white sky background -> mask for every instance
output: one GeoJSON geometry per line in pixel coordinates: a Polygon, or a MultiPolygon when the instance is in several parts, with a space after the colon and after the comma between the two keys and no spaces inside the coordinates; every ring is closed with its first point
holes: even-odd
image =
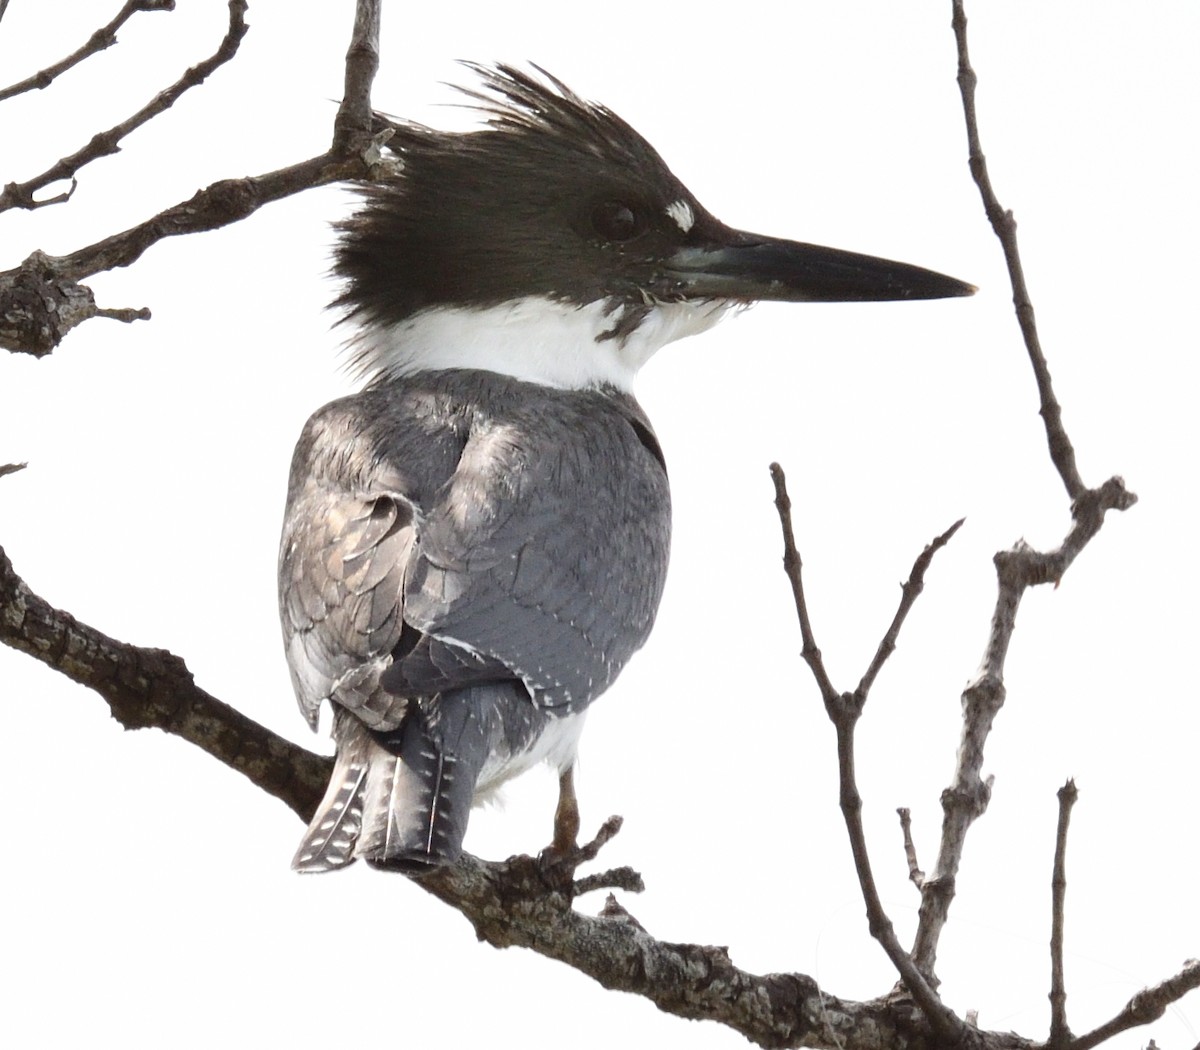
{"type": "MultiPolygon", "coordinates": [[[[963,514],[968,524],[941,555],[860,723],[859,766],[876,878],[905,944],[916,924],[894,807],[912,807],[922,866],[931,867],[959,728],[959,691],[978,665],[994,595],[991,555],[1020,537],[1052,547],[1068,528],[1067,501],[1049,460],[1000,254],[967,171],[948,3],[742,3],[727,11],[613,2],[602,5],[388,4],[376,106],[432,123],[461,119],[426,104],[446,100],[456,58],[534,60],[629,119],[718,218],[744,228],[903,259],[978,283],[974,299],[916,304],[758,307],[707,335],[666,348],[644,371],[638,389],[672,467],[676,533],[670,582],[654,637],[589,717],[580,786],[586,831],[617,811],[627,824],[601,860],[638,866],[649,889],[623,902],[659,938],[726,944],[743,968],[805,971],[838,996],[872,997],[895,979],[867,929],[839,813],[832,731],[802,662],[766,467],[775,458],[787,468],[817,634],[836,684],[853,689],[895,608],[901,580],[926,542],[963,514]]],[[[1200,10],[1191,2],[1088,2],[973,4],[969,12],[985,151],[1003,204],[1014,209],[1042,336],[1086,482],[1121,472],[1142,502],[1110,520],[1061,585],[1026,596],[1008,665],[1008,699],[988,746],[995,798],[971,834],[938,966],[947,1000],[988,1026],[1042,1038],[1047,1027],[1049,884],[1058,786],[1071,775],[1081,788],[1068,851],[1068,1003],[1073,1030],[1086,1031],[1200,951],[1197,881],[1195,452],[1196,53],[1200,10]]],[[[363,869],[302,879],[287,867],[303,827],[285,807],[191,746],[154,732],[123,734],[100,700],[19,653],[0,649],[4,788],[10,809],[3,880],[3,1016],[13,1046],[61,1046],[117,1037],[124,1047],[317,1044],[738,1047],[742,1037],[713,1025],[687,1024],[536,955],[478,945],[467,922],[403,880],[363,869]]],[[[0,358],[0,462],[28,460],[28,470],[0,481],[0,541],[32,589],[110,635],[184,655],[201,686],[276,730],[316,748],[292,700],[276,622],[274,568],[288,457],[306,415],[349,388],[327,312],[329,227],[349,198],[331,188],[275,204],[230,229],[156,245],[134,267],[90,281],[102,306],[151,306],[151,323],[87,322],[50,359],[0,358]]],[[[4,268],[36,248],[62,254],[134,223],[219,178],[264,172],[319,152],[328,140],[354,4],[260,1],[238,59],[84,173],[71,205],[0,218],[4,268]]],[[[0,180],[25,179],[124,117],[213,49],[225,29],[225,4],[182,0],[175,14],[138,15],[115,46],[43,91],[0,105],[0,180]]],[[[0,82],[13,82],[73,49],[120,6],[117,0],[13,0],[0,29],[0,82]]],[[[507,809],[476,814],[466,845],[487,858],[540,848],[549,838],[554,780],[540,770],[513,787],[507,809]]],[[[1196,995],[1114,1046],[1189,1050],[1200,1037],[1196,995]]]]}

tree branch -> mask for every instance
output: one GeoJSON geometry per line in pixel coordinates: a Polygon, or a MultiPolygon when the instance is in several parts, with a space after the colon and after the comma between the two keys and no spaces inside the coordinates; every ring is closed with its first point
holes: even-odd
{"type": "Polygon", "coordinates": [[[72,617],[33,593],[17,574],[4,550],[0,547],[0,641],[30,655],[77,682],[94,690],[107,702],[114,717],[127,729],[155,727],[183,738],[247,777],[252,783],[280,799],[305,820],[311,817],[328,781],[333,763],[285,740],[215,698],[196,685],[182,658],[164,650],[136,647],[114,639],[72,617]]]}
{"type": "MultiPolygon", "coordinates": [[[[116,31],[133,15],[141,11],[174,11],[176,0],[127,0],[124,6],[108,24],[95,31],[84,45],[62,60],[7,88],[0,89],[0,102],[33,89],[45,89],[59,76],[93,55],[112,46],[117,43],[116,31]]],[[[7,5],[7,0],[0,7],[0,19],[7,5]]]]}
{"type": "MultiPolygon", "coordinates": [[[[52,352],[73,327],[96,315],[128,320],[149,318],[149,310],[108,310],[96,307],[91,289],[77,282],[96,273],[133,264],[150,246],[168,237],[213,230],[242,220],[267,203],[320,186],[353,179],[373,179],[392,171],[391,163],[382,157],[380,148],[391,132],[373,130],[370,108],[370,89],[377,65],[379,0],[360,0],[347,58],[346,94],[335,118],[334,146],[324,154],[263,175],[222,180],[133,227],[61,257],[35,252],[18,268],[0,273],[0,348],[42,356],[52,352]]],[[[244,7],[243,0],[231,0],[231,19],[235,3],[244,7]]]]}
{"type": "Polygon", "coordinates": [[[1200,960],[1188,960],[1178,973],[1158,984],[1142,990],[1134,995],[1116,1017],[1070,1043],[1072,1050],[1089,1050],[1127,1030],[1151,1023],[1161,1017],[1169,1006],[1180,999],[1189,992],[1200,988],[1200,960]]]}
{"type": "Polygon", "coordinates": [[[870,686],[894,648],[901,627],[923,587],[924,576],[935,552],[945,545],[962,524],[961,519],[927,546],[915,562],[908,581],[903,585],[900,605],[855,693],[838,693],[830,681],[814,638],[803,587],[802,564],[794,539],[785,475],[779,463],[772,463],[770,471],[775,488],[775,500],[783,533],[785,570],[790,581],[804,641],[803,653],[822,694],[826,710],[836,730],[839,776],[839,800],[868,917],[869,932],[880,943],[910,993],[939,1037],[956,1043],[967,1034],[962,1020],[941,1002],[933,986],[901,946],[879,896],[870,861],[862,819],[862,799],[857,787],[854,759],[854,730],[865,706],[870,686]]]}
{"type": "Polygon", "coordinates": [[[1021,267],[1012,214],[1001,209],[990,184],[980,142],[974,99],[977,77],[969,62],[963,0],[953,0],[953,25],[959,57],[958,80],[963,103],[972,172],[1008,263],[1018,320],[1037,382],[1050,455],[1072,500],[1072,526],[1059,548],[1048,553],[1037,552],[1022,541],[1009,550],[995,554],[998,591],[982,665],[962,696],[963,728],[953,781],[942,795],[943,827],[937,862],[924,881],[913,955],[920,970],[934,980],[937,944],[955,893],[955,882],[969,826],[987,810],[992,782],[981,775],[985,742],[1005,698],[1004,667],[1021,599],[1028,586],[1059,581],[1071,563],[1102,526],[1105,513],[1112,509],[1126,510],[1137,501],[1119,476],[1111,478],[1097,489],[1088,489],[1077,474],[1072,446],[1064,428],[1034,324],[1033,310],[1021,267]]]}
{"type": "Polygon", "coordinates": [[[371,95],[372,85],[379,66],[379,38],[382,0],[359,0],[350,45],[346,54],[343,98],[334,121],[334,133],[330,149],[332,153],[344,155],[357,155],[366,148],[374,134],[371,95]]]}
{"type": "Polygon", "coordinates": [[[46,171],[22,183],[8,183],[0,193],[0,213],[12,208],[33,209],[67,201],[77,185],[75,176],[82,167],[100,158],[119,152],[121,142],[128,134],[168,109],[187,91],[203,83],[217,68],[233,59],[248,28],[245,22],[247,0],[228,0],[229,14],[229,27],[219,47],[208,59],[190,68],[172,85],[159,93],[148,103],[130,117],[106,131],[95,134],[88,143],[74,153],[61,159],[46,171]],[[71,188],[49,199],[37,200],[34,195],[38,190],[67,179],[71,179],[71,188]]]}
{"type": "Polygon", "coordinates": [[[904,848],[910,879],[919,890],[923,886],[924,873],[920,868],[911,829],[911,810],[906,807],[899,807],[897,811],[901,826],[904,848]]]}
{"type": "MultiPolygon", "coordinates": [[[[571,906],[579,894],[602,888],[640,889],[640,876],[623,867],[558,886],[550,884],[537,858],[521,856],[490,863],[466,854],[453,866],[412,881],[461,913],[473,924],[479,938],[498,948],[520,946],[568,964],[608,988],[641,995],[675,1016],[721,1022],[763,1047],[824,1047],[839,1050],[878,1050],[882,1046],[904,1046],[912,1050],[935,1050],[938,1041],[921,1016],[892,995],[861,1002],[842,999],[820,989],[811,977],[797,973],[757,975],[735,967],[726,948],[661,941],[649,934],[627,911],[612,902],[597,918],[581,914],[571,906]]],[[[181,658],[163,650],[137,647],[113,639],[48,604],[29,589],[0,548],[0,639],[100,694],[126,728],[155,727],[194,743],[308,820],[324,791],[333,763],[287,741],[197,687],[181,658]]],[[[1035,1043],[1010,1033],[986,1033],[988,1050],[1037,1050],[1035,1043]]],[[[616,828],[610,824],[586,851],[593,856],[616,828]]]]}
{"type": "Polygon", "coordinates": [[[1063,964],[1064,938],[1064,919],[1066,884],[1065,861],[1068,827],[1072,808],[1078,797],[1078,792],[1073,780],[1068,780],[1058,792],[1059,811],[1052,879],[1052,922],[1050,948],[1051,952],[1051,1024],[1048,1044],[1051,1050],[1065,1050],[1070,1040],[1070,1031],[1067,1023],[1065,982],[1063,964]]]}
{"type": "Polygon", "coordinates": [[[958,60],[958,81],[964,112],[968,142],[970,171],[980,193],[987,217],[1003,249],[1013,291],[1013,299],[1018,321],[1035,377],[1051,458],[1072,500],[1079,498],[1085,491],[1085,486],[1077,470],[1073,446],[1063,426],[1061,409],[1055,397],[1048,365],[1040,345],[1033,305],[1026,285],[1016,237],[1016,222],[1012,212],[1002,208],[992,187],[980,141],[975,103],[977,77],[969,61],[964,0],[953,0],[952,26],[957,44],[958,60]]]}
{"type": "Polygon", "coordinates": [[[935,554],[947,544],[964,523],[965,519],[959,519],[953,525],[927,545],[914,564],[909,578],[902,586],[902,599],[891,624],[880,643],[875,656],[855,691],[864,701],[876,677],[886,661],[895,650],[898,636],[904,621],[924,586],[924,576],[935,554]]]}
{"type": "Polygon", "coordinates": [[[775,490],[775,504],[782,528],[784,547],[783,567],[791,586],[803,643],[802,655],[815,679],[827,710],[838,701],[838,694],[825,669],[821,652],[816,644],[802,583],[802,561],[795,543],[791,512],[791,501],[786,486],[786,477],[779,463],[772,463],[769,468],[775,490]]]}

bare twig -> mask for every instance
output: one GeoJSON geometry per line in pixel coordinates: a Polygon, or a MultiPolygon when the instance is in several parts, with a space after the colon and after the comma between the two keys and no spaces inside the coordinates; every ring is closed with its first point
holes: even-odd
{"type": "Polygon", "coordinates": [[[1047,362],[1040,346],[1033,305],[1027,289],[1017,244],[1015,219],[1012,212],[1002,208],[992,187],[980,141],[975,104],[977,77],[969,61],[964,0],[953,0],[953,26],[958,52],[958,80],[966,122],[970,171],[979,189],[987,216],[1002,246],[1013,290],[1014,306],[1038,387],[1040,404],[1052,460],[1072,500],[1079,498],[1086,488],[1077,470],[1074,449],[1062,424],[1061,409],[1055,397],[1047,362]]]}
{"type": "Polygon", "coordinates": [[[578,896],[599,889],[621,889],[634,893],[644,892],[645,886],[642,875],[630,866],[623,866],[575,880],[572,887],[572,896],[578,896]]]}
{"type": "Polygon", "coordinates": [[[1108,509],[1128,509],[1137,499],[1117,476],[1095,489],[1088,489],[1076,471],[1073,447],[1064,429],[1033,319],[1033,311],[1021,268],[1012,214],[1001,209],[990,186],[980,142],[974,99],[976,75],[969,63],[963,0],[953,0],[953,26],[959,54],[959,80],[969,145],[971,170],[1008,262],[1017,314],[1037,383],[1051,458],[1072,500],[1072,527],[1058,548],[1048,553],[1036,551],[1023,542],[994,556],[999,588],[983,660],[977,675],[962,694],[963,728],[952,785],[941,795],[944,814],[940,846],[935,866],[924,881],[913,955],[920,970],[934,980],[937,945],[955,893],[956,877],[969,827],[988,807],[992,779],[982,777],[984,747],[995,718],[1005,701],[1004,668],[1020,602],[1028,586],[1058,582],[1081,550],[1099,530],[1108,509]]]}
{"type": "Polygon", "coordinates": [[[897,810],[900,821],[906,858],[908,866],[910,880],[920,889],[924,880],[924,873],[919,867],[917,854],[911,831],[911,813],[909,808],[900,806],[897,810]]]}
{"type": "Polygon", "coordinates": [[[902,586],[902,598],[892,622],[880,643],[875,656],[859,683],[856,693],[865,699],[879,672],[896,647],[896,642],[903,623],[924,586],[924,576],[936,552],[946,545],[963,524],[965,519],[960,519],[927,545],[915,561],[908,580],[902,586]]]}
{"type": "MultiPolygon", "coordinates": [[[[117,43],[116,31],[136,13],[144,11],[174,11],[176,0],[128,0],[116,16],[107,24],[94,32],[85,44],[62,60],[7,88],[0,89],[0,102],[27,91],[45,89],[60,75],[95,54],[112,46],[117,43]]],[[[3,0],[0,10],[0,19],[7,5],[7,0],[3,0]]]]}
{"type": "Polygon", "coordinates": [[[1090,1032],[1075,1039],[1070,1044],[1071,1050],[1089,1050],[1127,1030],[1148,1024],[1160,1018],[1169,1006],[1193,990],[1200,989],[1200,960],[1188,960],[1178,973],[1158,984],[1142,990],[1135,994],[1116,1017],[1090,1032]]]}
{"type": "MultiPolygon", "coordinates": [[[[785,475],[778,462],[769,466],[776,493],[775,501],[783,533],[785,570],[791,584],[804,641],[803,653],[822,694],[826,710],[836,730],[839,776],[839,800],[868,917],[869,932],[880,943],[913,998],[939,1037],[957,1042],[965,1032],[962,1021],[942,1003],[935,990],[902,947],[879,896],[870,861],[862,819],[862,799],[857,787],[854,757],[854,731],[865,704],[870,685],[887,655],[877,656],[855,692],[839,694],[830,681],[815,643],[803,588],[801,560],[794,539],[785,475]]],[[[901,624],[923,585],[923,576],[933,555],[956,531],[961,521],[927,547],[915,563],[898,611],[879,650],[894,646],[901,624]]]]}
{"type": "Polygon", "coordinates": [[[148,103],[126,120],[103,132],[96,134],[85,146],[59,161],[44,172],[22,183],[8,183],[0,194],[0,212],[13,208],[34,209],[68,200],[74,191],[77,172],[87,164],[119,151],[120,143],[128,134],[168,109],[188,90],[203,83],[211,73],[234,57],[248,28],[245,22],[247,0],[229,0],[229,24],[226,34],[217,50],[206,60],[190,68],[172,85],[159,93],[148,103]],[[39,200],[33,195],[50,184],[71,179],[71,189],[49,199],[39,200]]]}
{"type": "Polygon", "coordinates": [[[133,264],[150,246],[167,237],[212,230],[240,221],[263,205],[315,187],[351,179],[370,179],[391,168],[380,156],[378,141],[385,141],[390,132],[372,129],[369,98],[375,66],[360,57],[375,51],[378,34],[378,0],[360,0],[347,63],[347,97],[338,110],[339,130],[334,138],[346,146],[264,175],[222,180],[133,227],[64,256],[51,256],[36,251],[19,268],[0,273],[0,347],[37,356],[51,352],[75,325],[93,316],[116,316],[124,320],[150,315],[148,311],[118,311],[97,309],[90,289],[77,282],[102,271],[133,264]]]}
{"type": "Polygon", "coordinates": [[[27,463],[11,463],[7,464],[0,464],[0,477],[17,472],[26,468],[27,463]]]}
{"type": "Polygon", "coordinates": [[[1070,1040],[1070,1031],[1067,1023],[1065,979],[1063,965],[1066,880],[1065,856],[1071,810],[1078,797],[1078,792],[1073,780],[1068,780],[1058,792],[1059,810],[1052,880],[1051,977],[1050,1001],[1051,1005],[1051,1024],[1048,1044],[1051,1050],[1065,1050],[1070,1040]]]}
{"type": "Polygon", "coordinates": [[[822,655],[816,644],[807,608],[802,582],[802,562],[795,544],[791,513],[791,503],[786,486],[786,477],[779,463],[772,463],[769,468],[775,490],[775,503],[783,531],[784,551],[783,564],[785,573],[791,585],[803,642],[802,656],[808,664],[827,707],[836,702],[838,695],[824,667],[822,655]]]}

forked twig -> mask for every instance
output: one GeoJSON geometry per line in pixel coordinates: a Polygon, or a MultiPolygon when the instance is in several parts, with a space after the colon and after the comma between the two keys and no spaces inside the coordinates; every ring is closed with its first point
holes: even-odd
{"type": "Polygon", "coordinates": [[[121,142],[128,134],[168,109],[187,91],[203,83],[217,68],[233,59],[248,28],[245,21],[247,0],[229,0],[229,27],[218,48],[209,58],[190,68],[172,85],[155,95],[151,101],[125,120],[109,129],[94,135],[88,143],[72,154],[61,159],[44,172],[22,183],[8,183],[0,193],[0,212],[13,208],[33,209],[64,202],[70,198],[77,184],[75,176],[82,167],[102,157],[118,153],[121,142]],[[48,186],[69,179],[71,188],[50,198],[38,200],[34,194],[48,186]]]}
{"type": "Polygon", "coordinates": [[[894,649],[899,630],[923,586],[923,579],[933,556],[961,526],[961,520],[927,546],[915,562],[907,583],[903,586],[901,603],[866,673],[853,693],[838,693],[827,674],[814,636],[803,587],[802,564],[795,542],[785,475],[778,462],[770,465],[783,536],[785,571],[791,584],[803,638],[803,655],[817,681],[827,713],[836,730],[839,777],[839,800],[866,909],[870,934],[880,943],[913,998],[940,1037],[957,1041],[963,1032],[963,1023],[940,999],[936,991],[899,942],[892,923],[881,902],[871,866],[862,819],[862,799],[857,787],[854,752],[854,731],[871,686],[880,668],[894,649]]]}

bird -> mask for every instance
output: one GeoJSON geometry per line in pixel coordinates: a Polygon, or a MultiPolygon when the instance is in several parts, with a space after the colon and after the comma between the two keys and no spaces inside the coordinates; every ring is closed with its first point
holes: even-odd
{"type": "Polygon", "coordinates": [[[970,295],[974,286],[921,267],[732,229],[711,216],[639,133],[607,107],[587,100],[538,65],[466,63],[472,83],[460,87],[478,125],[455,133],[380,117],[393,170],[359,186],[356,210],[338,224],[332,272],[342,282],[334,306],[353,329],[346,348],[363,388],[315,411],[302,430],[291,464],[279,559],[279,599],[286,656],[299,707],[315,731],[323,704],[330,704],[336,756],[330,782],[292,861],[300,872],[331,872],[357,860],[420,877],[459,860],[472,807],[495,797],[502,783],[545,761],[560,775],[549,857],[569,857],[580,827],[573,773],[586,712],[648,639],[663,591],[670,547],[671,507],[666,462],[654,429],[632,393],[636,372],[665,344],[702,332],[751,302],[919,300],[970,295]]]}

